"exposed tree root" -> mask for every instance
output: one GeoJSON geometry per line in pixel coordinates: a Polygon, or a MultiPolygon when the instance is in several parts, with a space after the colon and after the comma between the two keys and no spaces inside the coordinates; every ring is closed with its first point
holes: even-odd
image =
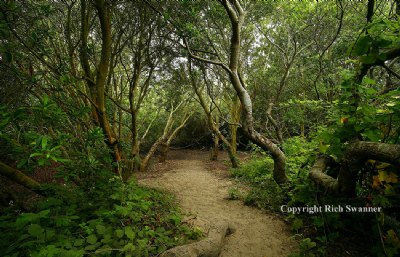
{"type": "Polygon", "coordinates": [[[222,248],[223,240],[226,236],[234,232],[234,229],[232,225],[225,221],[224,221],[215,225],[210,228],[208,233],[208,237],[200,241],[189,244],[176,247],[168,250],[161,254],[160,257],[218,257],[222,248]]]}

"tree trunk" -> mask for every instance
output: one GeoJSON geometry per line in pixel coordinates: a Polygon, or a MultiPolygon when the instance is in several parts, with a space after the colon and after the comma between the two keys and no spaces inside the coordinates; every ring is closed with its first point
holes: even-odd
{"type": "Polygon", "coordinates": [[[106,110],[105,101],[105,86],[109,71],[112,48],[111,21],[111,12],[104,0],[96,0],[95,4],[99,17],[101,29],[101,36],[102,40],[101,55],[100,62],[97,68],[96,82],[97,100],[97,112],[99,119],[101,127],[106,137],[106,142],[109,147],[113,152],[114,161],[117,162],[122,159],[120,148],[117,140],[111,128],[110,124],[106,110]]]}
{"type": "MultiPolygon", "coordinates": [[[[112,46],[111,23],[111,12],[104,0],[97,0],[93,2],[97,11],[101,29],[101,56],[99,64],[97,66],[97,71],[95,81],[90,66],[87,50],[87,40],[89,33],[89,13],[90,11],[87,5],[87,1],[83,0],[81,2],[81,20],[82,24],[81,33],[81,41],[82,46],[81,51],[81,63],[86,77],[86,81],[90,92],[90,96],[96,125],[101,127],[105,138],[105,142],[112,151],[112,155],[115,162],[121,161],[122,157],[121,150],[116,137],[111,128],[106,110],[105,101],[105,86],[109,70],[112,46]]],[[[119,172],[116,168],[114,172],[119,172]]]]}
{"type": "Polygon", "coordinates": [[[324,157],[319,157],[314,164],[309,173],[309,178],[315,182],[317,184],[323,186],[326,190],[330,192],[337,193],[338,191],[338,183],[337,179],[333,178],[330,176],[324,173],[327,167],[328,159],[324,157]]]}
{"type": "Polygon", "coordinates": [[[312,180],[326,188],[327,190],[349,196],[354,196],[355,192],[358,172],[359,172],[366,161],[370,159],[390,163],[394,165],[400,166],[400,145],[396,145],[383,143],[360,141],[349,145],[345,152],[341,162],[341,166],[337,180],[323,173],[326,167],[326,160],[319,158],[316,162],[311,170],[309,175],[312,180]]]}
{"type": "Polygon", "coordinates": [[[231,164],[232,168],[238,168],[239,166],[239,161],[236,154],[232,152],[232,151],[229,147],[228,150],[228,154],[231,164]]]}
{"type": "Polygon", "coordinates": [[[229,65],[227,65],[220,60],[209,60],[193,54],[186,38],[184,38],[185,45],[190,57],[200,61],[215,65],[218,65],[224,69],[229,76],[230,81],[240,101],[242,108],[242,127],[244,133],[248,139],[259,146],[264,150],[270,153],[274,161],[274,166],[273,175],[275,180],[278,184],[287,183],[285,156],[283,152],[271,140],[260,134],[254,129],[252,110],[252,102],[244,81],[241,77],[239,72],[241,48],[241,28],[243,24],[245,16],[245,11],[238,0],[222,0],[220,1],[229,17],[231,24],[231,34],[229,60],[229,65]]]}
{"type": "MultiPolygon", "coordinates": [[[[236,168],[240,165],[239,164],[234,152],[232,150],[232,146],[228,140],[226,138],[221,132],[216,122],[214,122],[214,118],[212,112],[208,109],[206,101],[203,96],[201,91],[192,71],[191,64],[191,62],[189,62],[189,70],[191,82],[193,88],[206,115],[209,128],[213,132],[214,136],[218,137],[224,144],[227,148],[228,154],[229,154],[232,167],[236,168]]],[[[218,121],[218,119],[215,120],[218,121]]]]}
{"type": "Polygon", "coordinates": [[[241,107],[240,102],[237,96],[236,96],[232,104],[231,110],[232,122],[233,124],[230,125],[231,139],[232,154],[233,153],[235,156],[237,153],[237,133],[238,125],[236,124],[239,124],[240,120],[241,107]]]}
{"type": "Polygon", "coordinates": [[[191,114],[188,114],[184,115],[179,126],[177,126],[172,132],[172,128],[174,123],[174,115],[177,110],[181,106],[182,102],[174,109],[173,107],[170,113],[166,124],[164,128],[163,135],[160,136],[159,139],[154,142],[146,156],[143,159],[140,164],[140,171],[143,172],[147,170],[150,160],[160,146],[166,147],[165,148],[165,155],[168,150],[169,146],[174,138],[175,138],[180,130],[184,127],[191,116],[191,114]]]}
{"type": "Polygon", "coordinates": [[[226,71],[228,72],[230,80],[240,100],[242,108],[242,113],[243,131],[247,138],[259,146],[264,150],[270,153],[274,161],[273,177],[278,184],[286,183],[288,180],[285,172],[286,168],[285,155],[272,141],[259,133],[254,128],[252,109],[252,102],[249,94],[245,87],[245,83],[241,77],[238,70],[239,68],[241,45],[241,28],[243,24],[245,16],[245,11],[241,8],[240,3],[236,0],[234,0],[234,6],[228,1],[223,1],[223,5],[230,18],[232,30],[230,48],[229,67],[223,66],[226,71]]]}
{"type": "Polygon", "coordinates": [[[137,125],[137,115],[136,111],[133,106],[133,101],[132,103],[130,99],[131,114],[131,159],[133,160],[131,168],[131,172],[135,172],[139,170],[140,168],[141,159],[140,154],[140,144],[138,136],[137,125]]]}
{"type": "Polygon", "coordinates": [[[21,185],[35,192],[40,193],[40,185],[38,182],[24,174],[24,173],[18,170],[13,168],[2,162],[0,162],[0,174],[21,185]]]}
{"type": "Polygon", "coordinates": [[[268,107],[266,113],[266,115],[274,128],[276,136],[278,142],[281,143],[283,142],[283,135],[282,131],[277,122],[272,116],[272,109],[275,103],[271,102],[268,107]]]}
{"type": "Polygon", "coordinates": [[[168,154],[169,146],[165,143],[164,142],[160,144],[159,155],[159,159],[157,160],[161,163],[166,161],[167,155],[168,154]]]}
{"type": "Polygon", "coordinates": [[[153,144],[148,152],[145,157],[141,160],[140,167],[140,172],[145,172],[147,169],[150,161],[152,157],[155,153],[160,145],[162,144],[165,139],[161,137],[154,143],[153,144]]]}
{"type": "Polygon", "coordinates": [[[168,130],[168,132],[171,135],[165,134],[165,138],[161,143],[159,146],[160,150],[160,153],[159,162],[165,162],[166,160],[169,149],[170,146],[172,142],[176,137],[180,130],[186,125],[188,121],[191,116],[191,114],[186,114],[188,115],[185,115],[181,122],[179,126],[175,128],[175,129],[172,133],[170,132],[171,128],[171,126],[168,130]]]}
{"type": "Polygon", "coordinates": [[[220,147],[219,144],[219,139],[218,135],[213,133],[213,145],[211,153],[210,160],[214,161],[218,160],[219,148],[220,147]]]}

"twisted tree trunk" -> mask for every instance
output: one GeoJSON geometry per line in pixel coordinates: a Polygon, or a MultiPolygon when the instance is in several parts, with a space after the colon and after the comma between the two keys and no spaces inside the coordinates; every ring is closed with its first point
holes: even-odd
{"type": "Polygon", "coordinates": [[[229,17],[231,24],[231,38],[230,43],[229,66],[219,61],[206,60],[193,54],[190,50],[187,42],[185,42],[190,56],[195,59],[217,65],[220,65],[228,74],[232,85],[240,101],[242,108],[242,128],[245,136],[251,141],[260,147],[271,155],[274,161],[273,177],[279,185],[288,181],[286,174],[286,163],[285,156],[281,149],[268,138],[261,134],[254,128],[254,124],[252,110],[252,103],[251,98],[246,88],[245,82],[240,75],[239,68],[241,49],[241,30],[245,17],[246,13],[238,0],[220,0],[220,1],[229,17]]]}
{"type": "Polygon", "coordinates": [[[359,141],[349,145],[344,154],[344,156],[341,162],[341,167],[337,179],[333,178],[323,172],[327,166],[327,162],[325,158],[321,157],[316,161],[309,174],[309,177],[318,184],[324,187],[328,191],[349,196],[353,196],[355,193],[357,178],[358,173],[367,160],[375,160],[389,163],[400,167],[400,145],[373,142],[359,141]]]}

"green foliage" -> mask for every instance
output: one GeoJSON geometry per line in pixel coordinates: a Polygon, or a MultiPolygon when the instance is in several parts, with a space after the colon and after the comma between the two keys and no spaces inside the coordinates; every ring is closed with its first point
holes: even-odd
{"type": "Polygon", "coordinates": [[[38,163],[39,166],[51,165],[51,161],[57,162],[61,162],[61,163],[66,161],[66,159],[62,158],[60,148],[63,146],[59,145],[53,146],[49,143],[49,138],[46,136],[42,136],[32,143],[34,146],[33,150],[34,152],[30,154],[29,158],[35,159],[38,163]]]}
{"type": "Polygon", "coordinates": [[[280,205],[286,205],[290,207],[325,206],[343,206],[347,205],[356,206],[369,206],[390,207],[397,202],[397,198],[398,180],[396,175],[388,169],[388,164],[382,164],[371,162],[371,165],[378,169],[378,174],[373,177],[372,192],[370,183],[358,188],[358,198],[351,199],[327,195],[322,189],[315,186],[307,177],[309,168],[313,161],[313,156],[320,145],[321,139],[326,133],[326,128],[321,128],[313,140],[309,141],[301,137],[294,137],[287,140],[282,145],[287,158],[289,184],[279,187],[271,178],[273,168],[271,159],[263,157],[257,152],[253,158],[238,169],[232,169],[232,175],[240,180],[248,182],[251,186],[249,193],[244,198],[245,203],[284,214],[290,222],[294,232],[301,236],[299,251],[291,256],[324,256],[333,251],[336,245],[351,240],[366,240],[374,247],[361,249],[363,253],[368,254],[370,249],[374,255],[382,255],[385,251],[388,256],[394,256],[398,253],[400,244],[398,238],[400,231],[400,224],[388,214],[380,213],[378,218],[373,214],[357,213],[347,214],[334,212],[287,214],[281,212],[280,205]],[[359,239],[352,239],[353,234],[348,234],[348,227],[355,234],[364,235],[369,234],[369,238],[359,239]],[[384,249],[382,245],[381,236],[384,243],[384,249]]]}
{"type": "Polygon", "coordinates": [[[283,201],[281,194],[274,195],[274,191],[282,192],[282,190],[275,182],[272,177],[273,161],[269,158],[253,158],[245,164],[239,168],[231,170],[232,176],[248,183],[253,186],[248,194],[244,198],[244,202],[249,205],[254,205],[260,208],[265,208],[277,210],[283,201]]]}
{"type": "Polygon", "coordinates": [[[11,208],[3,214],[0,220],[0,228],[2,232],[0,247],[3,256],[81,256],[100,253],[107,256],[121,255],[128,256],[153,256],[188,239],[197,239],[200,235],[198,231],[193,231],[182,225],[179,212],[171,207],[172,199],[164,193],[139,187],[136,183],[123,184],[117,177],[109,179],[105,184],[98,180],[98,187],[93,191],[105,191],[107,192],[86,194],[77,188],[72,190],[55,187],[55,195],[37,203],[33,212],[16,215],[11,208]]]}
{"type": "Polygon", "coordinates": [[[237,200],[242,198],[242,195],[238,188],[234,187],[228,190],[229,199],[232,200],[237,200]]]}
{"type": "Polygon", "coordinates": [[[305,137],[298,137],[292,137],[285,140],[282,146],[284,152],[287,158],[287,167],[289,175],[297,174],[298,176],[307,174],[305,172],[301,172],[301,169],[307,170],[312,163],[312,157],[315,152],[317,148],[317,140],[308,141],[305,137]]]}
{"type": "MultiPolygon", "coordinates": [[[[282,187],[276,184],[272,176],[273,162],[270,157],[259,157],[265,154],[258,148],[253,146],[253,158],[239,168],[231,170],[232,176],[248,183],[252,186],[250,191],[244,199],[245,203],[250,205],[254,205],[260,208],[269,209],[277,211],[280,211],[280,206],[288,201],[288,198],[292,199],[294,196],[288,185],[282,187]]],[[[282,146],[285,152],[287,158],[288,176],[290,181],[295,185],[304,182],[307,176],[306,170],[311,164],[311,159],[310,155],[315,151],[316,145],[315,141],[308,142],[304,137],[294,137],[285,141],[282,146]]]]}
{"type": "Polygon", "coordinates": [[[378,60],[385,61],[386,57],[385,50],[389,48],[396,47],[398,46],[399,42],[398,32],[400,28],[400,24],[396,20],[392,20],[385,18],[375,19],[371,24],[369,24],[366,28],[367,33],[359,38],[355,44],[351,49],[353,54],[360,57],[360,61],[364,63],[369,64],[376,62],[378,60]]]}
{"type": "Polygon", "coordinates": [[[103,130],[92,126],[84,131],[64,127],[63,124],[68,123],[70,119],[80,122],[82,117],[89,112],[85,107],[81,112],[65,113],[54,100],[45,95],[40,101],[33,103],[31,107],[22,107],[0,106],[0,141],[3,146],[0,152],[9,163],[16,161],[18,170],[32,171],[35,176],[43,175],[50,184],[43,184],[43,189],[48,196],[39,200],[28,199],[30,202],[23,212],[18,204],[1,209],[0,228],[2,232],[0,240],[0,251],[2,256],[76,256],[93,255],[116,256],[154,256],[167,249],[190,239],[196,239],[201,236],[201,232],[184,226],[179,212],[173,205],[173,200],[168,194],[140,187],[133,181],[127,184],[122,183],[119,177],[114,177],[112,171],[113,167],[109,149],[104,142],[103,130]]]}
{"type": "MultiPolygon", "coordinates": [[[[318,148],[321,137],[317,133],[314,139],[310,141],[302,137],[294,137],[286,140],[282,145],[287,158],[289,184],[280,187],[273,181],[272,176],[273,165],[271,158],[263,157],[257,152],[252,159],[239,168],[231,171],[233,176],[250,184],[251,188],[248,195],[244,197],[245,203],[265,209],[273,210],[282,214],[290,221],[293,231],[302,238],[299,243],[299,251],[291,256],[324,256],[340,241],[352,240],[346,229],[350,227],[356,233],[369,233],[374,236],[376,242],[380,242],[376,228],[376,220],[373,214],[361,214],[343,215],[342,213],[328,212],[303,213],[291,214],[282,213],[280,208],[282,204],[291,207],[323,206],[328,205],[339,206],[337,205],[365,206],[364,198],[350,199],[326,195],[324,191],[314,185],[308,178],[308,171],[314,160],[315,152],[318,148]]],[[[381,178],[392,182],[393,177],[381,175],[381,178]]],[[[321,133],[325,133],[326,129],[320,128],[321,133]]],[[[390,230],[388,225],[385,231],[390,230]]],[[[397,231],[393,234],[397,236],[397,231]]],[[[379,251],[383,248],[378,247],[379,251]]],[[[383,190],[384,186],[380,184],[383,190]]],[[[392,245],[388,243],[388,247],[392,245]]]]}

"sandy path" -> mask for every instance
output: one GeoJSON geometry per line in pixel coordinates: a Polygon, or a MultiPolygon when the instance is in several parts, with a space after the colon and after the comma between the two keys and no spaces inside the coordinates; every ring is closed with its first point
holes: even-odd
{"type": "Polygon", "coordinates": [[[139,183],[152,187],[166,190],[175,194],[183,211],[187,212],[188,218],[190,222],[206,231],[209,226],[215,222],[226,220],[233,224],[236,230],[234,233],[226,237],[220,257],[262,257],[287,256],[294,248],[295,244],[289,232],[286,224],[279,218],[275,216],[267,214],[260,210],[243,205],[241,201],[237,201],[227,200],[228,190],[233,183],[230,179],[216,174],[207,167],[206,162],[199,154],[194,154],[191,152],[183,159],[173,161],[172,168],[161,176],[139,179],[139,183]]]}

